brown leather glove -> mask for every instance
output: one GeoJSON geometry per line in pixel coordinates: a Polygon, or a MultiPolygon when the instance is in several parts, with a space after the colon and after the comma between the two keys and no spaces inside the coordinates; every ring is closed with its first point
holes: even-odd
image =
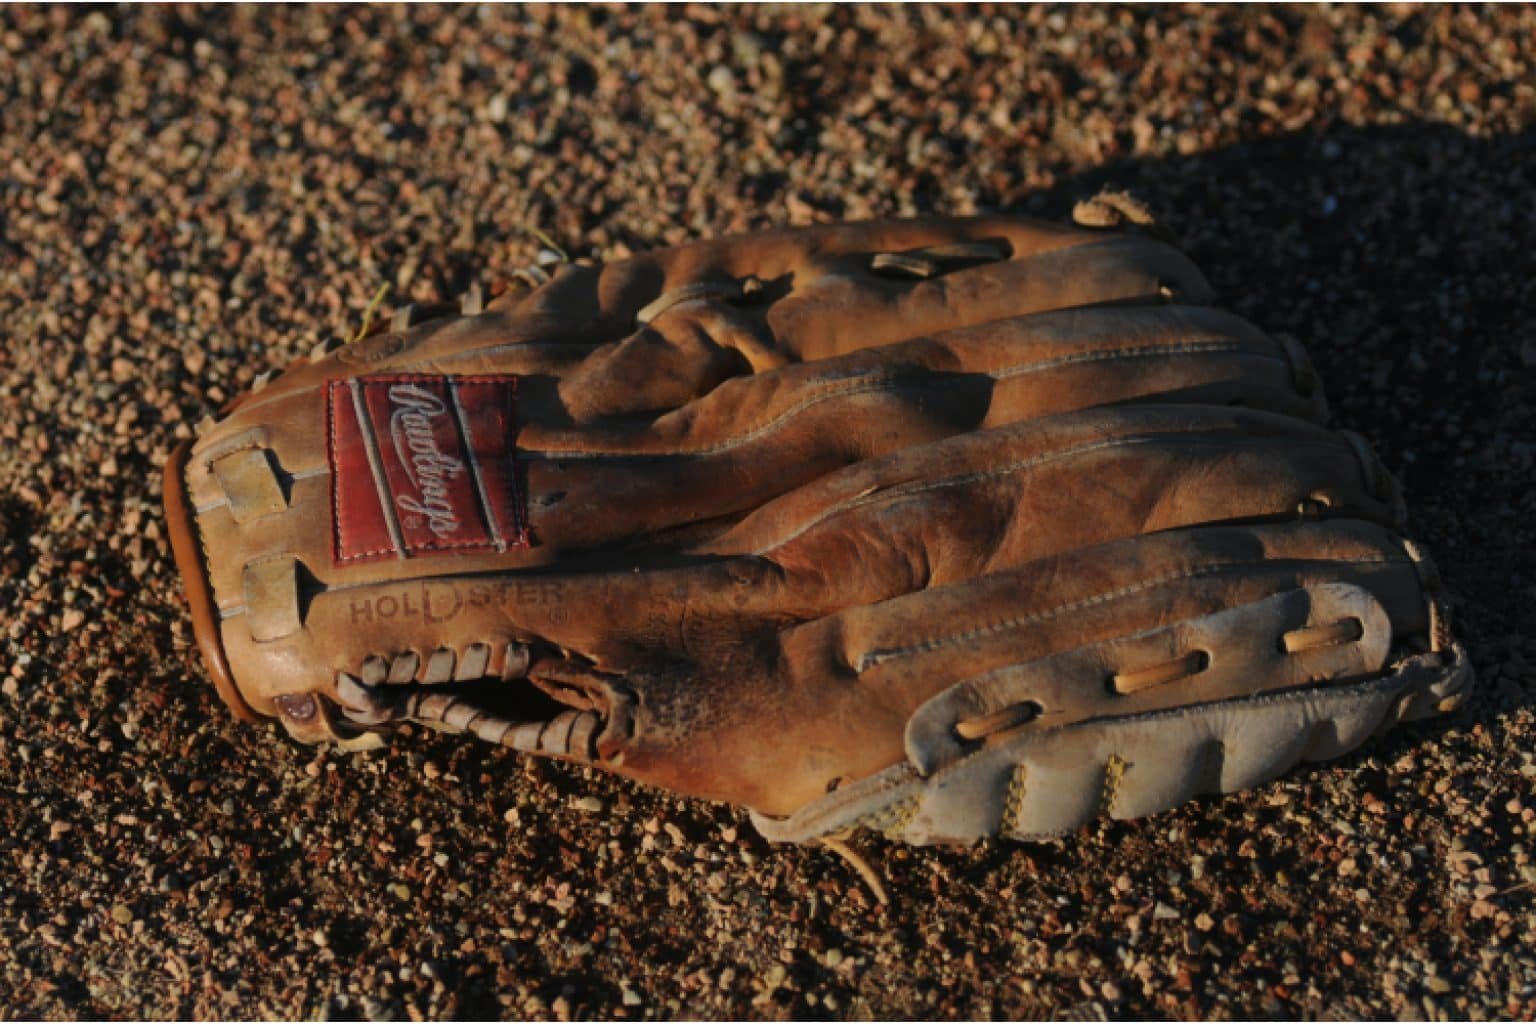
{"type": "Polygon", "coordinates": [[[1208,284],[1176,248],[1089,208],[1085,228],[1005,218],[872,223],[767,233],[662,250],[603,267],[568,265],[488,304],[417,323],[406,309],[385,332],[307,359],[236,403],[167,465],[167,507],[201,648],[221,695],[241,716],[276,716],[296,738],[367,746],[400,721],[423,721],[529,751],[593,764],[686,794],[747,805],[767,836],[802,841],[870,825],[915,842],[1060,833],[1104,812],[1124,818],[1264,781],[1302,759],[1337,756],[1388,723],[1450,707],[1470,685],[1466,658],[1448,633],[1432,567],[1396,533],[1403,515],[1393,482],[1360,438],[1323,429],[1323,403],[1301,350],[1211,307],[1208,284]]]}

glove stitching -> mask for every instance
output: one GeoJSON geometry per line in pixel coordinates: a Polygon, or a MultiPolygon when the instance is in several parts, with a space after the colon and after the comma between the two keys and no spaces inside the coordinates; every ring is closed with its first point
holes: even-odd
{"type": "MultiPolygon", "coordinates": [[[[880,774],[829,795],[772,824],[776,840],[803,842],[850,827],[867,827],[909,803],[915,811],[925,795],[935,793],[948,779],[970,769],[975,758],[992,748],[982,746],[925,776],[918,775],[907,760],[880,774]],[[919,790],[903,801],[884,804],[855,816],[850,823],[841,817],[852,804],[864,804],[894,790],[915,787],[919,790]],[[878,779],[878,783],[862,791],[862,784],[878,779]]],[[[1316,686],[1187,705],[1130,715],[1090,717],[1037,731],[1015,738],[1017,758],[1009,758],[1015,771],[1004,797],[1004,816],[1009,815],[1009,796],[1016,794],[1019,801],[1011,831],[1017,839],[1042,838],[1070,833],[1076,826],[1054,831],[1023,832],[1022,807],[1026,748],[1036,746],[1049,737],[1084,728],[1172,720],[1224,705],[1244,708],[1288,704],[1315,698],[1320,693],[1342,711],[1364,704],[1401,685],[1401,666],[1390,674],[1345,688],[1322,690],[1316,686]]],[[[1327,717],[1338,717],[1338,710],[1327,717]]]]}
{"type": "Polygon", "coordinates": [[[1126,772],[1130,766],[1130,762],[1116,754],[1111,754],[1103,768],[1104,778],[1099,803],[1099,814],[1112,816],[1113,808],[1126,772]]]}
{"type": "MultiPolygon", "coordinates": [[[[843,812],[851,805],[862,803],[891,792],[910,788],[922,779],[908,761],[899,761],[891,767],[813,802],[782,818],[763,817],[777,828],[793,829],[797,835],[811,838],[837,831],[848,826],[842,822],[826,825],[826,821],[843,812]]],[[[893,800],[855,817],[854,821],[873,820],[890,812],[899,803],[893,800]]],[[[920,797],[914,794],[907,799],[916,804],[920,797]]],[[[792,841],[803,842],[805,838],[792,841]]]]}
{"type": "Polygon", "coordinates": [[[868,816],[872,821],[866,826],[861,819],[853,827],[871,827],[892,838],[898,838],[903,834],[916,816],[922,801],[922,794],[915,794],[909,798],[896,802],[888,807],[882,814],[868,816]]]}
{"type": "MultiPolygon", "coordinates": [[[[217,605],[217,593],[214,586],[215,577],[212,557],[208,547],[206,532],[194,518],[191,528],[196,538],[202,562],[202,566],[210,593],[215,597],[215,608],[221,622],[228,617],[224,608],[217,605]]],[[[182,484],[186,494],[191,494],[191,483],[187,471],[190,467],[190,459],[183,469],[182,484]]],[[[236,607],[243,613],[245,606],[243,601],[236,607]]],[[[201,516],[201,510],[195,510],[195,516],[201,516]]]]}
{"type": "MultiPolygon", "coordinates": [[[[522,457],[531,460],[638,460],[678,456],[697,456],[717,454],[746,445],[781,427],[807,409],[822,402],[852,394],[869,393],[901,386],[913,389],[945,387],[954,382],[913,381],[905,382],[894,373],[855,378],[826,388],[798,402],[763,424],[714,445],[643,452],[598,451],[590,449],[521,450],[522,457]]],[[[1067,366],[1126,359],[1150,359],[1169,354],[1180,355],[1243,352],[1243,346],[1232,342],[1211,341],[1182,343],[1176,346],[1136,346],[1060,357],[1035,363],[1024,363],[977,375],[1003,380],[1067,366]]],[[[290,473],[294,481],[330,475],[329,465],[290,473]]],[[[520,502],[515,502],[514,516],[520,531],[525,533],[527,526],[520,502]]],[[[392,547],[350,556],[349,560],[392,553],[392,547]]],[[[200,513],[227,505],[227,498],[196,509],[200,513]]],[[[1253,357],[1283,361],[1277,356],[1260,352],[1249,352],[1253,357]]],[[[464,375],[457,379],[475,382],[478,376],[483,380],[486,375],[464,375]]],[[[394,377],[369,377],[386,382],[394,377]]],[[[335,445],[334,425],[330,425],[333,441],[335,445]]]]}
{"type": "MultiPolygon", "coordinates": [[[[751,553],[764,556],[794,541],[807,532],[834,517],[869,505],[892,502],[925,493],[1004,477],[1043,465],[1094,452],[1117,448],[1150,445],[1169,436],[1166,432],[1153,435],[1143,434],[1073,446],[1029,457],[1001,467],[916,483],[900,484],[886,488],[876,485],[869,491],[825,509],[793,532],[751,553]]],[[[1207,432],[1185,431],[1172,434],[1182,444],[1209,444],[1231,449],[1270,443],[1283,445],[1289,449],[1311,447],[1337,450],[1338,444],[1327,440],[1283,437],[1243,437],[1235,441],[1229,437],[1211,437],[1207,432]]]]}
{"type": "MultiPolygon", "coordinates": [[[[1111,725],[1141,724],[1187,717],[1192,714],[1225,706],[1246,710],[1261,709],[1266,706],[1293,704],[1321,698],[1333,706],[1314,720],[1313,725],[1334,720],[1391,693],[1396,688],[1406,688],[1405,693],[1431,691],[1403,681],[1405,667],[1400,665],[1385,675],[1343,687],[1304,686],[1295,689],[1224,700],[1187,704],[1179,707],[1130,715],[1088,717],[1018,737],[1015,752],[1021,756],[1012,762],[1022,768],[1025,748],[1038,745],[1049,737],[1080,729],[1111,725]]],[[[979,749],[936,771],[922,780],[924,789],[931,792],[951,776],[966,770],[972,760],[988,748],[979,749]]],[[[1015,834],[1020,839],[1047,838],[1072,832],[1076,825],[1060,830],[1015,834]]],[[[1395,705],[1381,709],[1382,720],[1395,711],[1395,705]]],[[[1129,765],[1117,755],[1111,755],[1111,761],[1129,765]]]]}
{"type": "MultiPolygon", "coordinates": [[[[888,661],[933,651],[954,643],[960,643],[1041,623],[1067,612],[1079,611],[1174,582],[1218,575],[1235,570],[1261,570],[1269,568],[1317,564],[1300,558],[1255,561],[1236,560],[1161,575],[1024,616],[1020,616],[962,632],[927,639],[900,647],[880,649],[861,655],[855,663],[855,670],[861,673],[888,661]]],[[[1409,558],[1390,556],[1363,556],[1358,558],[1332,560],[1329,565],[1354,566],[1409,564],[1409,558]]]]}
{"type": "MultiPolygon", "coordinates": [[[[1212,339],[1167,345],[1125,346],[1106,350],[1062,356],[1033,363],[1021,363],[991,371],[975,371],[974,376],[986,376],[1000,380],[1072,365],[1128,359],[1149,359],[1164,355],[1187,355],[1233,353],[1285,363],[1283,355],[1247,349],[1242,343],[1212,339]]],[[[616,459],[674,455],[699,455],[728,450],[771,430],[812,404],[856,388],[875,386],[898,379],[893,373],[867,375],[834,385],[834,389],[809,397],[760,426],[731,440],[704,447],[670,449],[641,453],[584,449],[525,451],[525,457],[543,459],[616,459]]],[[[441,358],[402,364],[398,371],[404,373],[426,367],[443,367],[453,359],[480,359],[501,349],[526,349],[529,345],[544,344],[569,347],[569,342],[531,342],[451,354],[441,358]]],[[[915,381],[909,386],[920,387],[945,386],[942,382],[915,381]]],[[[290,392],[278,397],[283,399],[317,389],[316,385],[300,391],[290,392]]],[[[312,475],[328,472],[324,469],[302,471],[312,475]]],[[[913,338],[899,344],[938,338],[927,339],[913,338]]],[[[933,368],[917,366],[914,370],[929,370],[933,368]]]]}
{"type": "MultiPolygon", "coordinates": [[[[332,515],[332,564],[340,565],[381,556],[400,554],[394,546],[342,555],[343,542],[342,537],[341,488],[336,474],[333,470],[329,475],[331,483],[330,491],[332,515]]],[[[328,469],[333,463],[340,443],[334,411],[334,392],[346,381],[342,379],[330,379],[325,382],[325,412],[329,442],[326,461],[328,469]]]]}
{"type": "MultiPolygon", "coordinates": [[[[1293,703],[1321,696],[1325,699],[1336,700],[1349,707],[1368,702],[1376,696],[1378,691],[1405,685],[1402,679],[1406,666],[1400,663],[1381,676],[1342,686],[1308,684],[1287,690],[1277,690],[1240,697],[1188,703],[1175,707],[1126,715],[1096,715],[1018,735],[1012,739],[1022,744],[1034,744],[1049,736],[1077,729],[1107,724],[1144,722],[1181,717],[1190,713],[1223,706],[1251,706],[1293,703]]],[[[932,783],[950,774],[986,748],[978,747],[976,751],[940,768],[924,779],[925,783],[932,783]]]]}
{"type": "MultiPolygon", "coordinates": [[[[779,428],[812,406],[839,397],[902,387],[910,389],[935,389],[953,386],[960,380],[903,379],[899,372],[864,375],[826,386],[757,426],[715,444],[690,448],[675,448],[638,452],[586,449],[553,449],[525,452],[525,457],[543,460],[613,460],[710,455],[744,446],[779,428]]],[[[1211,341],[1182,343],[1175,346],[1137,346],[1070,355],[1032,363],[1021,363],[991,371],[968,373],[963,377],[1005,380],[1067,366],[1127,359],[1150,359],[1168,355],[1207,354],[1225,352],[1243,352],[1243,345],[1229,342],[1211,341]]],[[[1282,357],[1262,352],[1250,352],[1251,356],[1283,362],[1282,357]]],[[[925,367],[913,367],[920,370],[932,369],[925,367]]]]}
{"type": "Polygon", "coordinates": [[[1028,766],[1022,763],[1017,763],[1013,767],[1005,793],[999,831],[1003,835],[1018,835],[1022,830],[1022,815],[1028,770],[1028,766]]]}
{"type": "MultiPolygon", "coordinates": [[[[915,793],[904,799],[894,800],[856,817],[845,824],[823,825],[814,834],[797,841],[804,842],[832,834],[867,829],[880,833],[892,839],[900,839],[917,814],[922,804],[922,793],[915,793]]],[[[896,788],[892,785],[884,785],[872,791],[871,796],[896,788]]],[[[909,784],[912,780],[903,780],[902,785],[909,784]]]]}
{"type": "MultiPolygon", "coordinates": [[[[333,397],[337,381],[327,380],[325,384],[324,402],[326,429],[329,445],[326,455],[326,463],[329,471],[339,444],[333,397]]],[[[340,562],[340,552],[342,547],[341,532],[340,489],[336,484],[334,472],[331,473],[330,502],[332,513],[331,532],[331,551],[333,562],[340,562]]]]}
{"type": "MultiPolygon", "coordinates": [[[[477,360],[524,351],[536,347],[554,348],[559,351],[568,351],[577,346],[573,341],[530,339],[508,343],[500,343],[483,348],[441,354],[432,358],[400,364],[400,371],[419,371],[423,368],[448,366],[457,360],[477,360]]],[[[943,344],[946,336],[983,326],[973,324],[904,339],[890,344],[896,346],[925,341],[943,344]]],[[[1285,356],[1252,350],[1251,355],[1289,363],[1285,356]]],[[[1126,351],[1134,354],[1140,348],[1153,349],[1155,345],[1127,347],[1126,351]]],[[[589,351],[615,342],[605,342],[583,346],[589,351]]],[[[1027,319],[1044,314],[1022,314],[1008,319],[1027,319]]],[[[1208,343],[1201,340],[1178,344],[1196,346],[1208,343]]],[[[1240,350],[1245,346],[1240,342],[1229,342],[1232,348],[1240,350]]],[[[1105,302],[1087,309],[1113,306],[1115,303],[1105,302]]],[[[1166,351],[1177,351],[1173,344],[1165,347],[1166,351]]],[[[807,365],[809,361],[803,360],[790,365],[807,365]]],[[[1057,310],[1051,312],[1068,312],[1073,310],[1057,310]]]]}
{"type": "MultiPolygon", "coordinates": [[[[918,775],[910,762],[905,760],[818,800],[779,820],[755,815],[759,829],[776,841],[804,842],[848,828],[870,827],[901,814],[903,830],[910,824],[926,795],[936,793],[950,777],[971,769],[973,760],[992,748],[980,747],[925,777],[918,775]],[[848,816],[851,810],[903,789],[915,791],[908,797],[848,816]]],[[[1378,699],[1405,685],[1402,676],[1412,666],[1401,664],[1386,675],[1345,687],[1320,688],[1313,686],[1126,715],[1089,717],[1016,737],[1013,779],[1004,795],[1003,815],[1015,839],[1043,839],[1074,832],[1076,825],[1057,830],[1024,832],[1022,817],[1027,750],[1054,735],[1087,728],[1173,720],[1224,706],[1247,710],[1320,699],[1330,702],[1331,709],[1324,717],[1332,719],[1378,699]],[[1009,798],[1019,801],[1010,811],[1009,798]]],[[[1433,692],[1430,687],[1420,687],[1419,692],[1433,692]]]]}

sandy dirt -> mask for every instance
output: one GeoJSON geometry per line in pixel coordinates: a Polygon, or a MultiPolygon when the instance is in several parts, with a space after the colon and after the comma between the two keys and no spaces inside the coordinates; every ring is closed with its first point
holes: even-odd
{"type": "Polygon", "coordinates": [[[1390,7],[1363,9],[399,9],[0,8],[0,1016],[13,1017],[577,1017],[1536,1016],[1536,420],[1536,10],[1390,7]],[[1104,183],[1132,189],[1155,207],[1239,312],[1308,342],[1341,424],[1368,434],[1405,485],[1417,532],[1441,561],[1482,685],[1457,716],[1392,732],[1345,759],[1137,823],[1101,823],[1052,844],[925,851],[864,839],[897,899],[883,908],[831,852],[769,846],[738,811],[674,799],[587,772],[420,734],[373,755],[328,755],[232,720],[201,673],[167,546],[157,492],[166,451],[207,412],[326,337],[353,332],[381,283],[418,302],[446,298],[528,262],[534,224],[577,254],[599,258],[740,229],[894,213],[1005,211],[1060,216],[1104,183]]]}

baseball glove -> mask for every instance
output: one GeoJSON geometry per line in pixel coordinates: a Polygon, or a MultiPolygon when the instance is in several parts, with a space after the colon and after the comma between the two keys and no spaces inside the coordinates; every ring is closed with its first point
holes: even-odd
{"type": "Polygon", "coordinates": [[[398,311],[387,329],[347,345],[323,347],[226,409],[167,463],[167,510],[203,656],[222,697],[242,718],[275,717],[299,740],[374,745],[399,722],[426,723],[526,751],[595,765],[685,794],[748,806],[767,837],[804,842],[866,825],[913,842],[1059,834],[1103,813],[1126,818],[1266,781],[1299,761],[1337,756],[1388,724],[1450,708],[1470,686],[1469,662],[1448,632],[1437,577],[1420,548],[1398,536],[1404,514],[1394,483],[1359,436],[1325,430],[1322,398],[1301,348],[1216,309],[1201,273],[1123,201],[1085,205],[1073,226],[1005,218],[880,222],[772,232],[656,251],[614,264],[531,271],[488,304],[475,291],[454,311],[398,311]]]}

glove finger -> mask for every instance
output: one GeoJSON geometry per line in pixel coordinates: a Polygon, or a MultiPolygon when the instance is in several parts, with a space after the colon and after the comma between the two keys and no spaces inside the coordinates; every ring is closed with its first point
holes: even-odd
{"type": "MultiPolygon", "coordinates": [[[[661,249],[605,265],[567,264],[540,288],[508,291],[481,310],[477,302],[456,317],[450,305],[413,314],[411,306],[397,310],[390,329],[339,348],[330,341],[288,367],[283,389],[319,388],[337,360],[364,373],[518,373],[559,385],[566,413],[579,421],[628,411],[673,408],[731,375],[1024,313],[1103,302],[1162,301],[1175,294],[1202,303],[1210,291],[1197,269],[1176,249],[1142,235],[1000,217],[875,223],[786,230],[661,249]]],[[[240,401],[260,409],[270,398],[246,394],[240,401]]]]}
{"type": "Polygon", "coordinates": [[[1024,314],[1103,303],[1207,301],[1211,291],[1197,269],[1177,249],[1139,235],[1055,228],[1012,219],[937,222],[916,230],[841,228],[826,232],[789,232],[779,241],[684,246],[601,267],[567,267],[549,284],[520,300],[501,302],[470,322],[451,320],[353,346],[347,355],[388,372],[517,372],[548,377],[566,414],[579,422],[619,413],[672,409],[733,376],[1024,314]]]}
{"type": "MultiPolygon", "coordinates": [[[[1238,317],[1208,307],[1172,306],[1158,308],[1092,307],[1004,319],[726,381],[712,392],[664,415],[572,427],[536,407],[529,408],[518,439],[523,448],[546,459],[612,455],[704,456],[725,446],[763,439],[774,432],[802,431],[819,406],[882,393],[922,392],[861,423],[859,406],[840,406],[833,415],[848,428],[839,433],[861,436],[872,433],[873,423],[955,419],[965,430],[1157,395],[1163,400],[1245,405],[1321,421],[1325,413],[1309,362],[1300,348],[1270,337],[1238,317]]],[[[859,451],[861,458],[885,450],[872,438],[859,451]]]]}
{"type": "Polygon", "coordinates": [[[624,340],[598,350],[557,382],[561,407],[578,423],[607,416],[674,408],[718,386],[723,379],[793,363],[812,361],[1017,316],[1101,304],[1163,304],[1173,296],[1198,304],[1211,296],[1208,286],[1185,257],[1167,245],[1133,237],[1111,237],[1091,244],[960,268],[929,278],[894,280],[874,267],[880,253],[819,258],[778,290],[766,287],[744,299],[712,294],[670,307],[624,340]]]}
{"type": "Polygon", "coordinates": [[[883,586],[933,586],[995,570],[1058,551],[1185,525],[1295,516],[1348,516],[1391,524],[1401,519],[1400,501],[1390,478],[1363,442],[1292,418],[1259,411],[1224,407],[1140,405],[1090,410],[960,435],[851,466],[768,503],[701,550],[712,554],[761,554],[792,571],[822,571],[830,578],[871,579],[878,568],[883,586]],[[858,564],[859,547],[885,552],[877,567],[858,564]]]}
{"type": "MultiPolygon", "coordinates": [[[[1394,662],[1432,648],[1433,594],[1425,589],[1423,571],[1393,536],[1373,524],[1348,520],[1187,529],[1120,540],[1044,558],[1013,570],[849,609],[784,630],[763,664],[773,666],[774,687],[738,686],[704,718],[693,706],[701,690],[657,684],[646,690],[645,712],[621,769],[628,775],[748,804],[766,815],[790,814],[836,788],[909,764],[926,776],[994,736],[1245,697],[1324,682],[1335,671],[1355,680],[1382,671],[1387,650],[1394,662]],[[1311,594],[1317,610],[1254,640],[1253,629],[1228,627],[1213,634],[1197,625],[1205,617],[1299,591],[1311,594]],[[1343,583],[1366,595],[1367,623],[1357,631],[1329,612],[1321,591],[1343,583]],[[1046,670],[1044,659],[1097,646],[1086,666],[1046,670]],[[1153,640],[1118,642],[1185,622],[1153,640]],[[1007,674],[1035,662],[1043,666],[1018,681],[1007,674]],[[1314,653],[1337,644],[1330,657],[1314,653]]],[[[999,798],[989,826],[958,839],[996,833],[1003,806],[999,798]]]]}
{"type": "Polygon", "coordinates": [[[1325,415],[1320,392],[1298,390],[1308,371],[1286,349],[1235,320],[1203,309],[1180,308],[1139,315],[1121,309],[1098,309],[1020,318],[733,381],[676,412],[630,428],[526,429],[520,436],[520,454],[527,466],[530,522],[543,543],[571,551],[623,539],[619,529],[641,537],[683,523],[718,519],[746,510],[835,469],[969,430],[1004,425],[1096,405],[1155,399],[1240,405],[1308,418],[1325,415]]]}
{"type": "MultiPolygon", "coordinates": [[[[757,455],[770,447],[766,435],[751,439],[757,443],[734,445],[743,435],[726,436],[737,418],[728,412],[742,396],[733,392],[706,408],[693,407],[674,422],[596,431],[590,438],[554,426],[571,418],[563,388],[588,371],[532,373],[518,379],[518,423],[526,425],[534,450],[529,453],[528,488],[533,497],[527,514],[545,551],[522,565],[556,551],[596,545],[735,514],[832,466],[970,426],[980,390],[992,390],[991,380],[948,380],[947,401],[929,402],[921,392],[888,390],[881,396],[865,397],[845,392],[796,426],[801,442],[773,448],[783,466],[766,471],[757,455]],[[584,450],[605,450],[658,449],[670,458],[645,466],[567,465],[584,450]],[[539,427],[549,428],[552,456],[539,452],[539,427]],[[852,409],[854,432],[839,431],[838,414],[852,409]],[[631,518],[610,514],[616,504],[641,511],[631,518]],[[688,448],[690,432],[704,434],[688,448]],[[880,429],[882,423],[898,424],[901,430],[880,429]],[[701,447],[711,449],[706,458],[695,457],[701,447]]],[[[250,398],[219,426],[215,457],[198,461],[206,466],[234,451],[271,452],[265,472],[258,454],[241,455],[256,480],[263,510],[295,500],[302,506],[315,502],[329,482],[334,503],[337,489],[329,463],[337,458],[335,442],[323,449],[312,440],[327,433],[316,422],[323,410],[339,421],[350,413],[333,409],[316,391],[331,395],[337,369],[365,365],[375,369],[406,365],[445,368],[429,359],[408,364],[389,358],[383,340],[375,339],[298,370],[288,380],[250,398]]],[[[1048,301],[1077,302],[1077,283],[1098,280],[1094,273],[1064,275],[1059,261],[1043,274],[1026,259],[958,271],[945,280],[923,282],[905,293],[900,316],[876,318],[896,325],[895,334],[925,325],[986,318],[991,312],[1031,307],[1015,297],[1035,292],[1048,301]],[[967,277],[988,270],[1014,272],[1031,269],[1024,282],[967,277]]],[[[1099,260],[1103,273],[1117,280],[1126,274],[1145,285],[1153,271],[1141,264],[1164,259],[1155,242],[1119,236],[1044,252],[1033,259],[1080,255],[1099,260]],[[1128,262],[1117,254],[1134,250],[1141,254],[1128,262]]],[[[451,323],[408,351],[418,356],[435,346],[474,351],[476,343],[498,333],[485,325],[488,314],[451,323]]],[[[996,421],[1041,411],[1028,396],[1046,393],[1039,377],[997,389],[996,421]]],[[[231,496],[229,480],[206,473],[190,482],[196,508],[209,511],[231,496]]],[[[244,537],[258,559],[268,547],[284,547],[284,517],[270,517],[244,537]]],[[[691,372],[703,372],[712,386],[732,373],[730,366],[712,362],[708,348],[685,354],[691,372]]],[[[630,387],[607,356],[595,353],[580,364],[597,373],[605,388],[630,387]]],[[[569,346],[519,344],[512,345],[497,370],[527,368],[529,352],[557,352],[569,346]]],[[[859,297],[849,294],[833,304],[843,314],[854,311],[854,324],[862,320],[859,297]]],[[[645,348],[646,363],[664,378],[669,371],[665,359],[645,348]]],[[[665,398],[646,397],[641,404],[651,407],[686,398],[688,388],[665,398]]],[[[892,299],[864,282],[850,286],[888,304],[892,299]]],[[[863,331],[861,344],[877,344],[893,330],[863,331]]],[[[986,229],[970,222],[945,226],[950,235],[986,229]]],[[[839,289],[858,279],[851,272],[829,276],[839,289]]],[[[855,258],[836,251],[815,253],[813,258],[832,261],[855,258]]],[[[1023,363],[998,371],[1017,380],[1023,363]]],[[[1080,400],[1115,400],[1112,394],[1084,395],[1080,400]]],[[[970,352],[984,348],[987,339],[971,339],[970,352]]],[[[787,386],[776,382],[760,391],[768,395],[787,386]]],[[[1016,225],[1010,230],[1027,237],[1033,227],[1016,225]]],[[[1102,236],[1079,232],[1070,241],[1102,236]]],[[[812,384],[805,376],[786,385],[812,384]]],[[[515,528],[520,536],[528,525],[519,521],[515,528]]],[[[211,538],[220,547],[229,537],[211,538]]],[[[908,359],[913,370],[923,361],[908,359]]]]}
{"type": "MultiPolygon", "coordinates": [[[[801,296],[829,286],[834,294],[855,294],[891,313],[891,298],[905,296],[916,285],[963,279],[973,269],[1028,262],[1039,275],[1050,274],[1050,261],[1077,248],[1107,245],[1112,258],[1096,257],[1089,264],[1103,268],[1138,264],[1146,271],[1162,261],[1170,268],[1165,284],[1203,295],[1205,282],[1174,249],[1141,246],[1145,236],[1006,217],[981,217],[872,222],[764,232],[657,250],[598,267],[566,266],[547,286],[522,296],[509,295],[491,308],[509,308],[521,316],[580,325],[573,335],[606,341],[627,337],[640,322],[656,322],[660,309],[674,313],[719,301],[731,292],[728,283],[756,279],[764,288],[737,296],[752,306],[800,305],[801,296]],[[925,263],[931,268],[914,274],[902,267],[925,263]],[[845,292],[843,281],[856,282],[845,292]]],[[[984,288],[975,289],[976,307],[939,310],[933,300],[944,288],[925,287],[910,311],[931,310],[932,321],[911,324],[907,335],[896,324],[876,328],[893,332],[875,344],[1024,312],[984,288]]],[[[780,338],[787,356],[813,359],[827,348],[816,339],[870,330],[870,307],[826,307],[821,325],[803,323],[780,338]]],[[[1041,288],[1034,300],[1042,310],[1109,300],[1101,282],[1060,280],[1071,275],[1054,274],[1064,290],[1053,294],[1041,288]]]]}

